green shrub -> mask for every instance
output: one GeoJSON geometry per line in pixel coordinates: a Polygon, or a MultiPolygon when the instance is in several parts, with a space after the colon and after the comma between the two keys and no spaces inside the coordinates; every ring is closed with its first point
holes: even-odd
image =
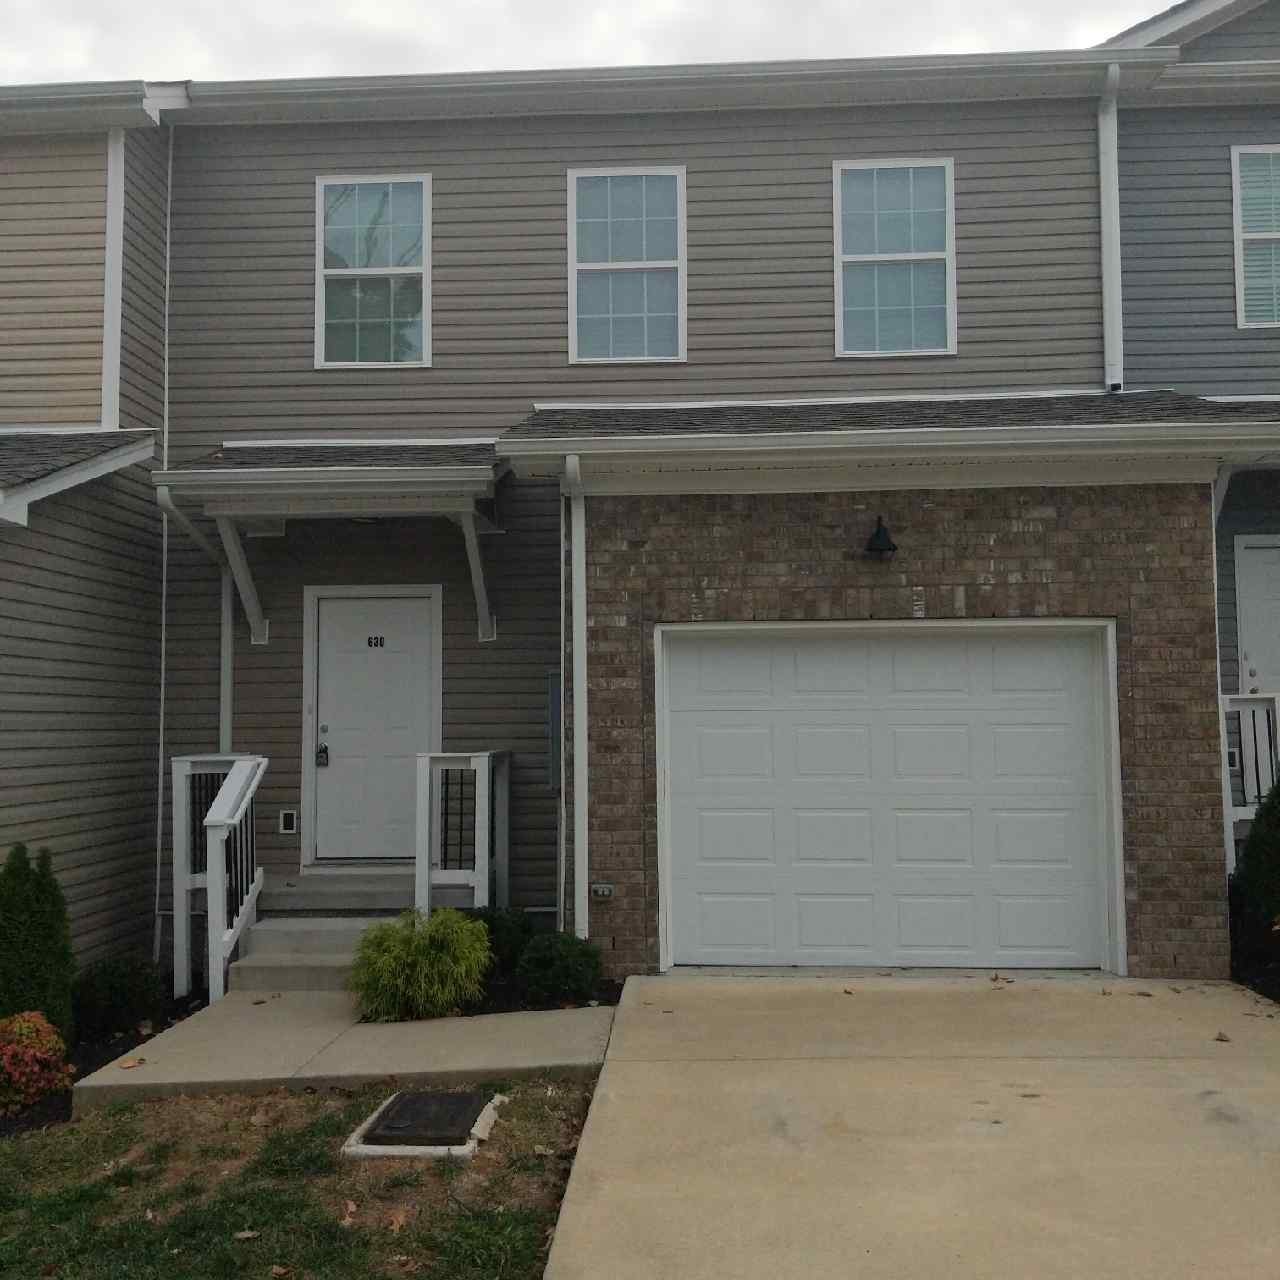
{"type": "Polygon", "coordinates": [[[0,1020],[0,1115],[15,1112],[67,1087],[71,1082],[72,1069],[65,1064],[65,1042],[47,1018],[40,1012],[28,1011],[0,1020]]]}
{"type": "Polygon", "coordinates": [[[487,907],[466,910],[465,914],[472,919],[483,921],[488,930],[493,960],[492,976],[505,979],[513,976],[524,949],[536,931],[536,925],[529,913],[513,908],[487,907]]]}
{"type": "Polygon", "coordinates": [[[77,1034],[81,1039],[97,1040],[117,1032],[132,1032],[144,1021],[158,1022],[166,1006],[166,987],[159,969],[146,956],[125,954],[106,958],[90,965],[76,975],[72,989],[73,1013],[77,1034]]]}
{"type": "Polygon", "coordinates": [[[1280,958],[1280,809],[1280,783],[1277,783],[1260,804],[1231,880],[1232,931],[1238,959],[1280,958]]]}
{"type": "Polygon", "coordinates": [[[72,1017],[71,991],[74,969],[66,902],[54,875],[48,850],[41,851],[34,867],[24,844],[12,848],[0,873],[0,1017],[32,1011],[43,1013],[67,1043],[71,1039],[72,1017]]]}
{"type": "Polygon", "coordinates": [[[569,933],[539,933],[526,945],[516,969],[517,982],[526,1003],[538,1005],[582,1002],[593,998],[601,981],[602,967],[601,954],[598,947],[569,933]]]}
{"type": "Polygon", "coordinates": [[[440,909],[425,917],[413,910],[394,921],[375,925],[365,931],[358,945],[350,981],[364,1018],[371,1021],[400,1021],[445,1016],[479,1000],[484,994],[484,979],[492,960],[486,924],[451,909],[440,909]]]}

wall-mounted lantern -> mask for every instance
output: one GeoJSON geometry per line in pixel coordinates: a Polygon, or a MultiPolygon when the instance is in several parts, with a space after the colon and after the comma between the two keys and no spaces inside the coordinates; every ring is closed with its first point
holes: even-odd
{"type": "Polygon", "coordinates": [[[868,539],[865,550],[867,557],[875,560],[886,561],[891,560],[897,549],[896,544],[892,541],[889,530],[885,524],[882,517],[877,517],[876,527],[868,539]]]}

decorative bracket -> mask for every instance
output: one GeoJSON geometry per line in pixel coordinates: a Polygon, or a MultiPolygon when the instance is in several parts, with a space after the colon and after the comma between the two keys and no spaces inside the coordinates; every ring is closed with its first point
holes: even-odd
{"type": "Polygon", "coordinates": [[[269,621],[264,616],[257,590],[243,548],[237,527],[232,519],[226,516],[217,516],[216,523],[231,574],[236,586],[250,629],[251,644],[262,645],[268,643],[269,621]]]}
{"type": "Polygon", "coordinates": [[[482,554],[477,535],[477,517],[474,512],[465,512],[454,516],[463,534],[470,571],[478,618],[478,637],[481,642],[492,642],[496,637],[496,620],[491,612],[482,554]]]}

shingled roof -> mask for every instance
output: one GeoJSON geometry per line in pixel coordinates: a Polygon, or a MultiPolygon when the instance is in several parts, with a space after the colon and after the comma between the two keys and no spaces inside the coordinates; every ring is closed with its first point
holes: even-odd
{"type": "Polygon", "coordinates": [[[517,451],[521,442],[666,436],[779,434],[973,428],[1035,428],[1143,425],[1202,428],[1209,425],[1280,422],[1280,403],[1212,401],[1167,390],[1101,394],[994,396],[960,399],[832,401],[817,400],[782,403],[692,403],[666,406],[606,405],[540,407],[500,438],[499,449],[517,451]]]}
{"type": "Polygon", "coordinates": [[[483,439],[473,442],[453,442],[446,444],[269,444],[226,447],[174,466],[172,472],[234,471],[253,469],[311,470],[376,468],[493,467],[498,457],[492,440],[483,439]]]}
{"type": "Polygon", "coordinates": [[[0,490],[8,490],[43,479],[72,466],[104,456],[120,448],[151,437],[152,432],[114,430],[92,431],[65,430],[0,432],[0,490]]]}

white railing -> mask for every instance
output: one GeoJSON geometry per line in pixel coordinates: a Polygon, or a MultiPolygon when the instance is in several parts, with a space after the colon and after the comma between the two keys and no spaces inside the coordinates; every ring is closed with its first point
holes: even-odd
{"type": "Polygon", "coordinates": [[[1251,819],[1256,815],[1257,807],[1272,788],[1280,773],[1280,695],[1250,695],[1225,695],[1222,701],[1224,735],[1230,754],[1231,817],[1233,821],[1251,819]]]}
{"type": "Polygon", "coordinates": [[[509,906],[509,793],[510,755],[505,750],[473,753],[439,752],[417,755],[417,765],[414,905],[422,913],[430,910],[432,889],[448,886],[470,886],[473,906],[509,906]]]}
{"type": "Polygon", "coordinates": [[[254,825],[254,796],[269,762],[266,757],[246,755],[203,755],[175,757],[172,763],[173,791],[174,997],[188,995],[192,984],[191,929],[191,891],[205,888],[209,992],[211,1002],[225,995],[226,965],[242,932],[254,922],[263,876],[256,863],[256,839],[254,825]]]}

